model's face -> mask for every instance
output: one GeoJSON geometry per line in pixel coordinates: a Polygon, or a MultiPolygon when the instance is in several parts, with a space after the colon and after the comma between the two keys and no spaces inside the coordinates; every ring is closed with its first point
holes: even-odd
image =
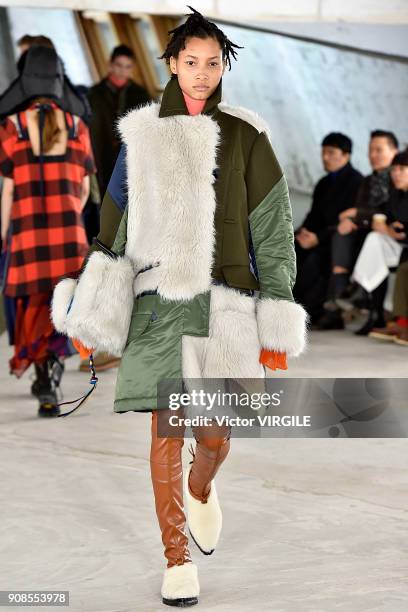
{"type": "Polygon", "coordinates": [[[349,162],[350,158],[350,154],[344,152],[340,149],[336,147],[326,145],[322,147],[322,160],[324,168],[327,172],[335,172],[339,170],[343,167],[349,162]]]}
{"type": "Polygon", "coordinates": [[[393,183],[396,188],[404,191],[408,191],[408,166],[402,165],[393,165],[391,169],[391,175],[393,183]]]}
{"type": "Polygon", "coordinates": [[[129,80],[132,76],[133,68],[134,64],[132,59],[128,57],[123,55],[115,58],[109,65],[109,73],[113,75],[116,79],[121,80],[129,80]]]}
{"type": "Polygon", "coordinates": [[[397,150],[386,137],[375,137],[371,139],[369,146],[369,160],[373,170],[381,171],[390,166],[393,158],[397,152],[397,150]]]}
{"type": "Polygon", "coordinates": [[[178,80],[181,90],[194,99],[205,100],[210,97],[217,87],[221,79],[225,69],[225,63],[222,59],[222,50],[217,40],[210,37],[205,39],[201,39],[196,37],[192,37],[186,40],[186,48],[180,51],[177,59],[171,56],[170,61],[170,66],[172,73],[177,75],[178,80]]]}

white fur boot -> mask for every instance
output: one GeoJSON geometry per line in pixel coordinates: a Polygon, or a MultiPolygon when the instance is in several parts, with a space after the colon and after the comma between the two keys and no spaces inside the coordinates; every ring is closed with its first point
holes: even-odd
{"type": "Polygon", "coordinates": [[[162,600],[164,604],[177,607],[186,607],[194,605],[198,603],[198,597],[200,590],[197,567],[194,563],[189,562],[182,565],[176,565],[166,569],[164,575],[161,590],[162,600]]]}
{"type": "Polygon", "coordinates": [[[211,489],[206,503],[203,503],[192,496],[188,487],[188,479],[191,468],[186,470],[185,481],[185,503],[189,529],[191,536],[202,553],[209,555],[213,553],[218,542],[222,526],[222,514],[215,485],[215,480],[211,480],[211,489]]]}

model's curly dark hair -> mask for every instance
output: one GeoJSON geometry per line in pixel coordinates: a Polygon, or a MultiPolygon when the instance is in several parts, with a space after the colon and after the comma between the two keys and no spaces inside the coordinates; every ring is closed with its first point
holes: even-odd
{"type": "MultiPolygon", "coordinates": [[[[165,51],[158,59],[165,59],[169,65],[171,56],[177,58],[181,50],[185,49],[186,38],[195,37],[203,39],[211,37],[218,41],[222,50],[222,56],[231,71],[231,56],[236,60],[238,55],[234,48],[244,48],[230,41],[226,35],[219,29],[215,23],[209,21],[200,13],[191,6],[187,5],[193,12],[187,15],[187,19],[184,23],[170,31],[167,32],[172,35],[165,51]]],[[[177,78],[177,74],[172,74],[172,78],[177,78]]]]}

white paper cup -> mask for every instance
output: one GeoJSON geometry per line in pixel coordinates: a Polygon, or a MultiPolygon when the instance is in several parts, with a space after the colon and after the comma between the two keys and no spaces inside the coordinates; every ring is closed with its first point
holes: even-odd
{"type": "Polygon", "coordinates": [[[385,214],[381,213],[377,213],[373,215],[373,219],[375,222],[382,223],[386,223],[387,219],[387,217],[385,214]]]}

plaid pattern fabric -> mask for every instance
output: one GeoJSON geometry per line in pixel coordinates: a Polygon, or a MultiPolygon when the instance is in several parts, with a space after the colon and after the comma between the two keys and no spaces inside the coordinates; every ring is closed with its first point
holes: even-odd
{"type": "Polygon", "coordinates": [[[85,175],[94,173],[95,169],[88,129],[81,119],[76,125],[70,113],[65,115],[69,133],[66,153],[62,155],[43,155],[43,182],[39,156],[34,155],[28,135],[25,112],[17,115],[19,128],[9,117],[0,127],[0,175],[14,179],[14,196],[11,214],[11,222],[7,245],[9,260],[4,291],[5,295],[15,297],[51,292],[61,278],[78,272],[88,251],[88,244],[82,219],[80,198],[82,180],[85,175]]]}

